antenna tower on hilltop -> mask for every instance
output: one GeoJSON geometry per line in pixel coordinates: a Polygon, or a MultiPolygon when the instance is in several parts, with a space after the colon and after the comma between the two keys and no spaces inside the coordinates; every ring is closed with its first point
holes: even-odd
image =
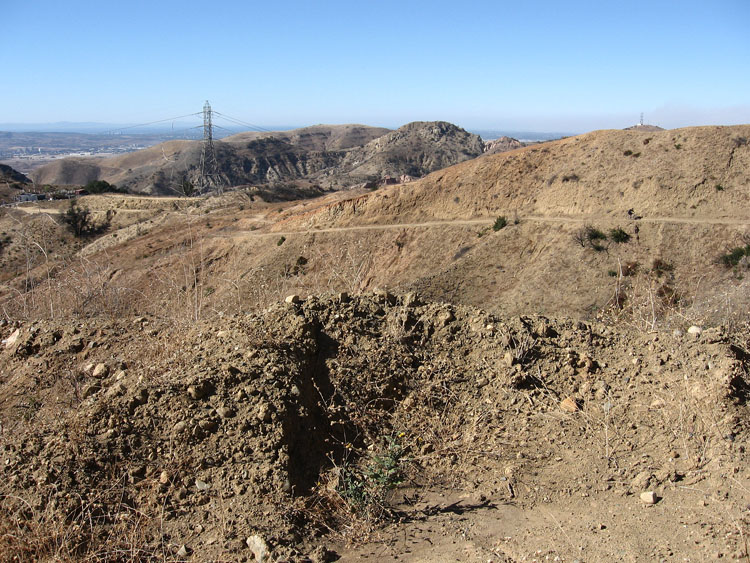
{"type": "Polygon", "coordinates": [[[219,193],[223,193],[223,179],[219,171],[213,139],[212,109],[208,101],[206,101],[203,108],[203,114],[204,120],[203,131],[204,133],[201,158],[200,179],[201,183],[200,190],[203,192],[215,187],[219,193]]]}
{"type": "Polygon", "coordinates": [[[643,126],[644,124],[644,114],[645,113],[641,112],[640,117],[640,126],[643,126]]]}

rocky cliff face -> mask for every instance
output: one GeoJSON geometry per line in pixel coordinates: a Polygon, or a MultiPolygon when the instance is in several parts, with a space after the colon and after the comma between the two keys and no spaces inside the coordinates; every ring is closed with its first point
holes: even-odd
{"type": "Polygon", "coordinates": [[[506,136],[503,136],[499,138],[487,141],[484,146],[484,152],[487,154],[494,154],[517,149],[526,146],[524,143],[514,138],[506,136]]]}
{"type": "MultiPolygon", "coordinates": [[[[330,188],[340,188],[389,176],[397,178],[403,175],[419,177],[434,171],[481,155],[484,148],[481,138],[447,122],[414,122],[383,135],[384,129],[359,126],[320,126],[279,133],[243,133],[215,143],[220,172],[230,185],[267,184],[302,180],[330,188]]],[[[136,192],[167,194],[180,193],[185,182],[198,185],[200,177],[201,143],[187,141],[173,141],[130,154],[106,159],[64,159],[38,169],[33,174],[37,182],[67,184],[82,184],[95,179],[102,179],[136,192]]]]}

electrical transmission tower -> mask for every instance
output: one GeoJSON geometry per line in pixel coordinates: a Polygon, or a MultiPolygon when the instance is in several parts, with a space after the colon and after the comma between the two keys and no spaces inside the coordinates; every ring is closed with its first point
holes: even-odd
{"type": "Polygon", "coordinates": [[[219,193],[223,193],[224,180],[219,170],[213,139],[212,109],[208,101],[206,101],[203,108],[203,115],[204,119],[203,134],[204,132],[201,158],[200,179],[200,191],[205,192],[215,187],[219,193]]]}
{"type": "Polygon", "coordinates": [[[641,112],[640,117],[640,126],[643,126],[644,124],[644,114],[645,113],[641,112]]]}

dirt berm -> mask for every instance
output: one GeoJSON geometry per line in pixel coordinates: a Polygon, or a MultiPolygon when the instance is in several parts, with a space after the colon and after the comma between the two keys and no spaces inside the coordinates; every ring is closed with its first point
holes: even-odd
{"type": "Polygon", "coordinates": [[[0,327],[5,343],[0,354],[0,420],[2,424],[0,561],[174,561],[326,560],[495,561],[535,560],[592,561],[703,560],[746,556],[749,514],[747,337],[730,339],[719,327],[649,334],[537,317],[501,317],[473,308],[421,302],[416,295],[317,296],[295,303],[280,303],[261,313],[182,325],[153,317],[84,320],[71,323],[44,321],[0,327]]]}

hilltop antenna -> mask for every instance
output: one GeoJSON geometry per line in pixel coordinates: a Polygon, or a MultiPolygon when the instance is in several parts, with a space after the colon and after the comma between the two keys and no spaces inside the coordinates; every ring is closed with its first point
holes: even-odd
{"type": "Polygon", "coordinates": [[[644,125],[644,114],[645,113],[641,112],[640,117],[640,121],[639,125],[642,126],[644,125]]]}
{"type": "Polygon", "coordinates": [[[203,116],[204,120],[203,131],[203,138],[200,175],[201,191],[207,191],[212,187],[216,187],[219,194],[223,193],[223,180],[220,174],[213,140],[212,110],[209,102],[206,101],[203,108],[203,116]]]}

